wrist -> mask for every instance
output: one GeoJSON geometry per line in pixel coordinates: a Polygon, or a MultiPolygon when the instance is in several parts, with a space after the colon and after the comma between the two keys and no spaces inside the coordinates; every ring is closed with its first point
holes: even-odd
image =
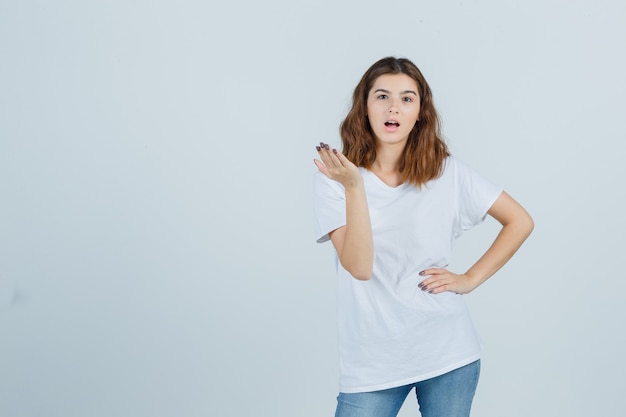
{"type": "Polygon", "coordinates": [[[346,192],[346,193],[351,192],[357,192],[364,191],[364,186],[362,178],[359,175],[359,178],[352,179],[344,184],[341,185],[343,185],[346,192]]]}
{"type": "Polygon", "coordinates": [[[472,290],[478,287],[484,280],[479,276],[468,271],[464,275],[472,289],[472,290]]]}

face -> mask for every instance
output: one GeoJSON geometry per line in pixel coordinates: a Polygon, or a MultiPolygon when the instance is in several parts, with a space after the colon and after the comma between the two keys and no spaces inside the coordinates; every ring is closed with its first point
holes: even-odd
{"type": "Polygon", "coordinates": [[[368,94],[367,101],[367,115],[378,145],[387,144],[397,144],[404,145],[410,132],[419,118],[420,104],[420,99],[416,82],[406,74],[386,74],[377,78],[368,94]]]}

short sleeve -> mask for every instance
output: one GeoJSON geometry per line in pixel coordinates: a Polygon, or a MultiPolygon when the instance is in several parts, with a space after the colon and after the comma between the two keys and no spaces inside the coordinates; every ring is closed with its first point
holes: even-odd
{"type": "Polygon", "coordinates": [[[315,237],[317,242],[320,243],[330,240],[329,233],[340,227],[345,226],[346,222],[346,216],[345,193],[343,186],[337,182],[330,179],[320,172],[316,172],[313,178],[313,198],[315,221],[315,237]]]}
{"type": "Polygon", "coordinates": [[[461,235],[464,231],[468,230],[481,223],[486,219],[487,212],[503,191],[503,188],[493,183],[464,163],[456,159],[451,158],[450,162],[452,163],[455,176],[456,202],[457,209],[455,231],[455,238],[461,235]]]}

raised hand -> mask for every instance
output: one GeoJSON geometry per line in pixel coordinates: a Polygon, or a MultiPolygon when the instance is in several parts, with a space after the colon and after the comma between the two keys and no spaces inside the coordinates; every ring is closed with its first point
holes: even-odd
{"type": "Polygon", "coordinates": [[[337,252],[341,265],[355,278],[361,280],[368,280],[372,276],[373,266],[373,242],[370,218],[363,178],[357,166],[351,162],[340,152],[326,144],[322,142],[316,148],[321,159],[314,161],[319,170],[330,179],[337,181],[345,188],[346,224],[330,232],[329,235],[337,252]]]}
{"type": "Polygon", "coordinates": [[[320,142],[320,146],[315,146],[322,161],[314,159],[314,162],[320,171],[328,177],[339,182],[346,188],[361,185],[362,183],[362,177],[358,167],[348,160],[342,153],[331,147],[327,144],[320,142]]]}

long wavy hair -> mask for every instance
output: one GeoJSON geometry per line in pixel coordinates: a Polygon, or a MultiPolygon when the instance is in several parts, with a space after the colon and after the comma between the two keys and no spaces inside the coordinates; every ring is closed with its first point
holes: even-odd
{"type": "Polygon", "coordinates": [[[369,169],[376,159],[376,139],[367,116],[367,101],[368,95],[374,83],[378,77],[388,74],[405,74],[410,77],[416,82],[420,99],[420,110],[418,120],[409,134],[400,162],[400,170],[402,174],[403,182],[408,182],[419,187],[431,180],[439,177],[442,173],[445,161],[449,154],[448,148],[441,136],[441,122],[434,105],[431,90],[420,70],[409,60],[404,58],[386,57],[376,62],[367,70],[354,90],[352,107],[340,127],[340,131],[344,155],[356,165],[369,169]]]}

